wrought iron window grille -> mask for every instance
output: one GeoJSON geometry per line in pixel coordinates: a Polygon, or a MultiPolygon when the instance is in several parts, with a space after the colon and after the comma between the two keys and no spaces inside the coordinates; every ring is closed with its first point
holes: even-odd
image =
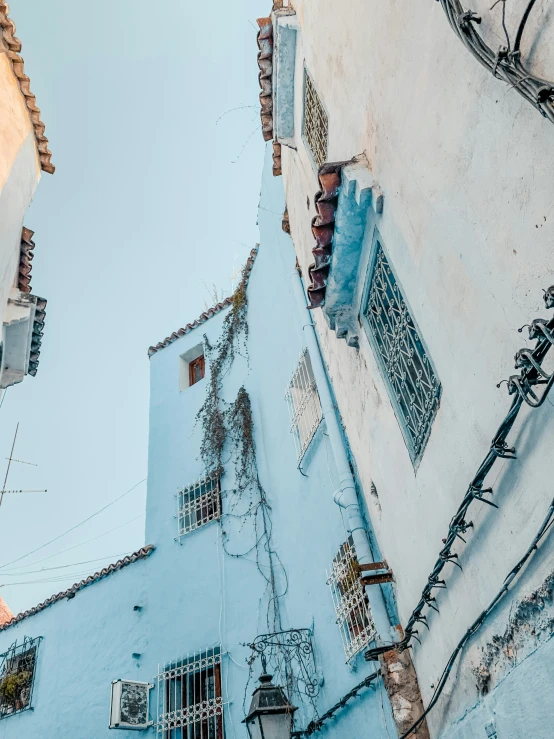
{"type": "Polygon", "coordinates": [[[165,665],[159,672],[157,680],[158,708],[156,727],[157,736],[163,739],[223,739],[224,733],[223,715],[224,707],[222,692],[221,663],[221,648],[218,646],[206,649],[182,659],[165,665]]]}
{"type": "Polygon", "coordinates": [[[214,520],[219,520],[221,516],[221,491],[219,475],[215,474],[201,479],[195,483],[178,491],[177,495],[178,503],[178,511],[177,515],[178,525],[178,539],[205,525],[214,520]]]}
{"type": "Polygon", "coordinates": [[[285,397],[287,401],[291,423],[291,430],[294,440],[297,454],[298,464],[300,465],[313,438],[322,420],[322,410],[311,363],[308,352],[306,348],[301,355],[298,363],[287,389],[285,397]]]}
{"type": "Polygon", "coordinates": [[[0,720],[32,708],[32,698],[36,669],[37,653],[41,637],[34,638],[24,637],[23,643],[14,642],[8,650],[0,656],[0,720]]]}
{"type": "Polygon", "coordinates": [[[327,582],[330,588],[336,613],[336,622],[340,630],[346,661],[349,662],[375,638],[376,631],[372,616],[368,598],[360,576],[360,567],[357,560],[354,544],[351,535],[346,542],[342,544],[327,574],[327,582]]]}
{"type": "Polygon", "coordinates": [[[322,678],[316,668],[311,629],[303,628],[301,629],[291,629],[257,636],[249,646],[253,652],[248,664],[252,665],[257,656],[265,659],[265,663],[278,684],[286,686],[286,692],[291,702],[307,698],[311,706],[315,709],[314,700],[319,693],[322,683],[322,678]]]}
{"type": "Polygon", "coordinates": [[[304,68],[304,108],[303,135],[316,165],[317,169],[327,160],[328,150],[328,117],[309,74],[304,68]]]}
{"type": "Polygon", "coordinates": [[[371,263],[362,318],[367,335],[386,383],[394,410],[397,417],[413,463],[419,462],[430,434],[434,418],[440,403],[441,385],[430,357],[407,305],[402,291],[383,249],[379,236],[376,231],[373,259],[371,263]]]}

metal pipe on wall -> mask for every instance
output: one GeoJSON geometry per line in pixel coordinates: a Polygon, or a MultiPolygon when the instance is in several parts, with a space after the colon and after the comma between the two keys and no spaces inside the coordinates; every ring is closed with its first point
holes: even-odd
{"type": "MultiPolygon", "coordinates": [[[[308,320],[303,327],[306,346],[308,350],[321,404],[323,417],[325,421],[333,456],[339,477],[339,487],[334,496],[335,502],[344,510],[346,525],[352,536],[358,562],[363,565],[374,561],[356,490],[355,482],[351,470],[344,439],[334,402],[311,313],[307,309],[306,295],[300,274],[295,268],[292,278],[295,297],[300,309],[305,311],[308,320]]],[[[366,588],[375,627],[377,640],[390,642],[391,634],[396,639],[396,633],[392,628],[381,589],[377,584],[366,588]]]]}

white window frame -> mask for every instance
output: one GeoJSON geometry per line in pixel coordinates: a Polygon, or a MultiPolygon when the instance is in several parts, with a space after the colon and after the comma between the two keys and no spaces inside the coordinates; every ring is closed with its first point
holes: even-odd
{"type": "MultiPolygon", "coordinates": [[[[180,392],[182,392],[193,386],[190,382],[190,363],[198,359],[203,356],[205,357],[204,345],[200,343],[179,356],[179,386],[180,392]]],[[[203,379],[197,381],[194,385],[198,385],[203,379]]]]}
{"type": "Polygon", "coordinates": [[[215,728],[215,737],[224,736],[224,711],[221,648],[217,646],[202,650],[185,658],[165,665],[163,669],[159,668],[157,677],[158,709],[156,728],[156,735],[165,739],[183,737],[191,735],[198,736],[196,729],[200,725],[200,733],[207,738],[211,736],[209,728],[215,728]],[[219,695],[207,696],[208,685],[202,686],[202,675],[199,680],[195,676],[203,672],[210,678],[210,670],[213,678],[213,691],[217,694],[219,676],[219,695]],[[204,723],[208,723],[208,734],[202,733],[204,723]],[[182,706],[183,694],[187,695],[187,706],[182,706]],[[196,686],[200,681],[201,690],[200,694],[196,694],[196,686]],[[193,727],[190,732],[185,731],[188,726],[193,727]]]}
{"type": "Polygon", "coordinates": [[[305,65],[304,67],[303,104],[302,131],[302,137],[311,156],[314,165],[317,171],[327,161],[329,148],[329,116],[323,104],[320,96],[312,78],[305,65]],[[320,151],[318,145],[314,148],[312,145],[314,136],[323,140],[324,138],[324,151],[320,151]],[[319,118],[323,121],[323,131],[319,130],[321,129],[319,118]],[[313,101],[313,106],[309,104],[313,101]]]}
{"type": "Polygon", "coordinates": [[[308,350],[304,348],[288,386],[285,396],[288,405],[291,425],[291,432],[294,439],[298,463],[300,465],[320,425],[323,415],[319,396],[308,350]]]}
{"type": "Polygon", "coordinates": [[[212,474],[201,478],[191,485],[185,487],[177,492],[178,509],[176,518],[178,522],[178,539],[208,524],[221,518],[221,486],[219,474],[212,474]]]}
{"type": "Polygon", "coordinates": [[[333,561],[331,568],[327,573],[327,583],[330,587],[336,614],[336,622],[339,627],[347,664],[351,662],[355,656],[375,639],[376,631],[366,591],[361,581],[358,563],[352,537],[349,537],[339,550],[333,561]]]}

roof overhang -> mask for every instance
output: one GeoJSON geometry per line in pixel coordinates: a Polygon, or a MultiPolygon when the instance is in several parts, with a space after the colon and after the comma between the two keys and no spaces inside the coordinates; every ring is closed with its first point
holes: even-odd
{"type": "Polygon", "coordinates": [[[25,102],[34,131],[41,169],[53,175],[55,168],[51,161],[52,154],[48,148],[48,139],[44,134],[45,126],[41,119],[40,109],[36,106],[36,98],[30,89],[30,80],[24,71],[24,61],[20,54],[22,46],[20,41],[15,35],[16,28],[14,23],[9,17],[9,7],[7,3],[0,0],[0,53],[4,53],[11,64],[14,74],[18,81],[20,90],[25,102]]]}
{"type": "Polygon", "coordinates": [[[0,365],[0,388],[4,389],[22,381],[27,374],[35,376],[37,371],[45,316],[46,300],[34,295],[22,292],[16,288],[11,289],[2,330],[2,353],[0,365]]]}

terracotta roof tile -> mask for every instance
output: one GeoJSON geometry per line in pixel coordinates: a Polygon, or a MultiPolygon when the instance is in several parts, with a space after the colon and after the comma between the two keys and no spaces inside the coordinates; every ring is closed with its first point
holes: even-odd
{"type": "MultiPolygon", "coordinates": [[[[274,138],[273,123],[273,91],[272,87],[273,77],[273,25],[271,17],[256,19],[260,29],[257,35],[258,52],[259,82],[261,90],[259,95],[261,108],[261,122],[262,132],[265,142],[274,138]]],[[[281,175],[281,144],[273,140],[273,173],[275,177],[281,175]]]]}
{"type": "Polygon", "coordinates": [[[20,258],[17,288],[24,293],[31,293],[31,277],[33,253],[35,244],[32,239],[34,232],[23,226],[21,238],[20,258]]]}
{"type": "MultiPolygon", "coordinates": [[[[154,346],[150,346],[148,350],[148,356],[150,357],[155,353],[173,343],[183,336],[187,334],[232,304],[233,300],[232,296],[230,296],[201,314],[196,320],[179,329],[154,346]]],[[[247,278],[249,278],[259,247],[255,247],[251,252],[246,264],[247,274],[247,278]]]]}
{"type": "Polygon", "coordinates": [[[316,241],[316,245],[312,250],[315,261],[307,268],[312,283],[307,289],[310,310],[324,305],[325,295],[331,260],[332,246],[338,197],[341,181],[342,169],[346,162],[325,164],[320,167],[318,174],[320,189],[315,196],[314,203],[317,214],[312,220],[312,233],[316,241]]]}
{"type": "Polygon", "coordinates": [[[31,349],[29,359],[28,374],[34,377],[37,373],[40,353],[42,346],[42,339],[44,328],[47,300],[36,296],[36,306],[31,343],[31,349]]]}
{"type": "Polygon", "coordinates": [[[272,86],[273,64],[273,25],[271,17],[257,18],[257,22],[260,29],[257,35],[258,53],[258,61],[259,73],[258,77],[261,90],[259,96],[261,107],[261,115],[262,133],[265,141],[270,141],[273,137],[273,95],[272,86]]]}
{"type": "Polygon", "coordinates": [[[33,126],[42,170],[52,174],[56,170],[51,161],[51,153],[48,148],[48,140],[44,135],[45,126],[40,117],[40,110],[36,104],[36,98],[30,90],[30,81],[24,72],[24,61],[20,55],[21,49],[21,43],[15,35],[15,23],[8,17],[9,7],[7,3],[0,0],[0,53],[4,51],[11,63],[13,71],[19,83],[20,89],[25,101],[33,126]]]}
{"type": "Polygon", "coordinates": [[[112,574],[141,559],[148,557],[155,549],[151,544],[142,548],[130,555],[112,564],[98,572],[75,584],[68,589],[49,598],[38,605],[28,610],[18,614],[10,620],[0,625],[0,632],[45,609],[54,603],[65,598],[69,599],[75,597],[76,593],[86,587],[112,574]]]}

